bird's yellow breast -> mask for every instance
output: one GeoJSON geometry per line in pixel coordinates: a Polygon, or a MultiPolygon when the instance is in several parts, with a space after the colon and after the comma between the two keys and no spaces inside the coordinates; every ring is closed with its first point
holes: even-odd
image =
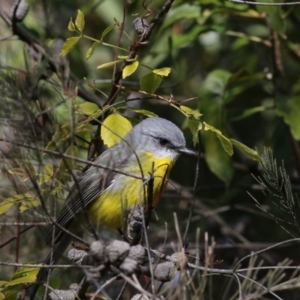
{"type": "MultiPolygon", "coordinates": [[[[138,204],[145,204],[148,198],[147,193],[147,179],[149,179],[152,173],[154,178],[152,186],[153,186],[153,195],[152,200],[154,205],[163,188],[164,190],[169,173],[176,160],[170,157],[158,158],[146,151],[143,155],[139,156],[140,163],[143,172],[144,180],[117,173],[112,183],[98,198],[93,201],[88,209],[91,220],[97,227],[116,228],[122,228],[122,217],[127,210],[132,206],[138,204]]],[[[123,171],[126,173],[138,176],[141,176],[141,169],[137,162],[131,166],[127,166],[123,171]]]]}

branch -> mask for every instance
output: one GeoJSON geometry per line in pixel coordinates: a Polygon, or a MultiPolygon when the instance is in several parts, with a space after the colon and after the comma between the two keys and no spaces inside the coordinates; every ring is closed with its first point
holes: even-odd
{"type": "MultiPolygon", "coordinates": [[[[42,57],[46,57],[49,69],[56,74],[59,75],[56,65],[53,59],[47,54],[47,50],[45,46],[30,32],[23,26],[19,26],[17,23],[13,23],[11,19],[5,12],[0,9],[0,16],[12,30],[12,33],[17,36],[20,40],[24,42],[30,46],[42,57]]],[[[80,85],[78,88],[78,95],[87,101],[96,104],[101,108],[104,102],[95,94],[88,91],[80,85]]],[[[70,78],[73,82],[78,83],[79,79],[75,75],[71,73],[70,78]]]]}
{"type": "Polygon", "coordinates": [[[167,0],[165,4],[157,15],[150,21],[149,26],[145,27],[145,30],[138,41],[132,44],[127,60],[123,64],[120,71],[116,72],[115,76],[113,80],[113,85],[110,94],[106,103],[104,104],[107,105],[113,103],[118,93],[119,89],[118,84],[119,86],[121,79],[122,81],[122,71],[136,56],[139,50],[143,45],[147,44],[154,29],[157,25],[165,16],[171,7],[171,6],[174,1],[175,0],[167,0]]]}

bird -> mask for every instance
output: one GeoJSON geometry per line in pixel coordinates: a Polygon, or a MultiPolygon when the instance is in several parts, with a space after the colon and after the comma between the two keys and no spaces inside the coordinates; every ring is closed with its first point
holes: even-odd
{"type": "MultiPolygon", "coordinates": [[[[154,117],[145,119],[132,128],[123,139],[112,147],[107,149],[98,157],[90,168],[76,179],[67,197],[64,205],[56,221],[59,227],[55,227],[55,232],[51,231],[49,235],[52,239],[52,249],[44,261],[44,265],[55,265],[72,240],[68,233],[60,229],[60,227],[73,231],[88,220],[97,228],[118,229],[122,228],[122,220],[123,212],[138,204],[146,205],[145,184],[152,177],[151,196],[153,203],[157,200],[165,186],[171,170],[180,154],[194,155],[194,152],[186,147],[186,141],[181,130],[172,122],[160,117],[154,117]],[[97,167],[96,163],[103,167],[97,167]]],[[[45,282],[50,270],[42,267],[37,274],[35,284],[30,287],[27,296],[33,300],[39,286],[45,282]]]]}

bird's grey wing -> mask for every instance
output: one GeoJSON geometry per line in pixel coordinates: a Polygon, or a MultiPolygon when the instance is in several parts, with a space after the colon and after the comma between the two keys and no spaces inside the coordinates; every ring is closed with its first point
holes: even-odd
{"type": "MultiPolygon", "coordinates": [[[[84,210],[91,202],[101,195],[104,190],[111,185],[115,174],[113,171],[109,171],[103,172],[103,170],[93,167],[92,167],[83,174],[83,175],[76,180],[70,191],[65,204],[56,221],[59,225],[67,229],[74,217],[84,210]]],[[[64,233],[58,228],[56,227],[55,242],[60,239],[60,236],[64,233]]],[[[51,240],[52,236],[52,230],[47,239],[48,244],[51,240]]]]}
{"type": "MultiPolygon", "coordinates": [[[[104,165],[110,168],[111,170],[105,170],[102,168],[93,166],[90,168],[76,180],[72,187],[66,200],[66,203],[56,221],[61,227],[68,228],[74,217],[84,210],[91,202],[101,195],[101,193],[113,183],[113,179],[116,173],[112,170],[116,168],[120,168],[126,164],[130,156],[127,147],[120,143],[114,147],[113,151],[106,151],[96,160],[100,165],[104,165]]],[[[55,243],[63,236],[63,232],[58,227],[55,236],[55,243]]],[[[47,238],[48,244],[51,240],[52,236],[52,230],[47,238]]]]}

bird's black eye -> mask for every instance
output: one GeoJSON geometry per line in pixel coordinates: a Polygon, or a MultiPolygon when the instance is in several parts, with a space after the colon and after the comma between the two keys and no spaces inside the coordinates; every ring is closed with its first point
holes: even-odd
{"type": "Polygon", "coordinates": [[[161,146],[164,146],[170,142],[168,140],[163,138],[159,138],[159,142],[161,146]]]}

